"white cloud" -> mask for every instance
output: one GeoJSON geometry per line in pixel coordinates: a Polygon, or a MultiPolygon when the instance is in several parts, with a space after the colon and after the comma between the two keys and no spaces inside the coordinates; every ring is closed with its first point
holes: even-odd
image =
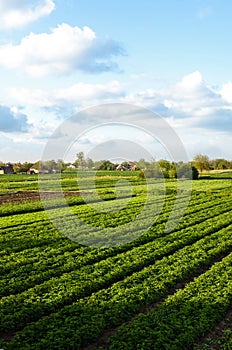
{"type": "Polygon", "coordinates": [[[104,102],[118,98],[122,97],[125,93],[122,85],[117,81],[111,81],[104,84],[94,84],[78,83],[66,88],[53,89],[52,91],[48,91],[39,89],[33,90],[23,88],[19,89],[13,88],[8,91],[8,94],[11,100],[13,99],[14,102],[21,105],[27,105],[36,106],[42,108],[51,108],[56,106],[63,107],[77,106],[78,107],[88,104],[98,103],[99,101],[104,102]]]}
{"type": "Polygon", "coordinates": [[[55,8],[55,4],[53,0],[42,0],[38,1],[20,0],[0,0],[0,27],[8,29],[11,28],[16,28],[24,26],[39,19],[40,18],[49,15],[55,8]]]}
{"type": "MultiPolygon", "coordinates": [[[[191,132],[195,133],[196,139],[201,131],[206,131],[210,133],[220,132],[229,135],[232,129],[232,102],[225,101],[225,97],[222,92],[207,85],[199,72],[194,72],[187,75],[176,84],[162,89],[156,89],[152,88],[134,93],[130,93],[125,89],[128,89],[128,84],[124,85],[117,81],[110,81],[103,84],[90,84],[78,83],[65,88],[59,88],[49,91],[43,90],[13,89],[9,91],[8,95],[10,100],[14,103],[23,106],[29,106],[43,112],[44,117],[53,115],[53,122],[56,126],[59,122],[57,116],[62,120],[81,110],[98,104],[120,102],[145,107],[167,119],[167,120],[173,128],[187,135],[191,132]]],[[[227,85],[221,90],[230,92],[231,85],[227,85]]],[[[31,121],[38,125],[39,129],[37,135],[38,137],[40,128],[39,123],[32,119],[31,121]]],[[[101,118],[93,120],[101,124],[101,118]]],[[[52,130],[53,126],[47,129],[52,130]]],[[[45,132],[41,130],[42,135],[45,132]]]]}
{"type": "Polygon", "coordinates": [[[91,84],[79,83],[71,86],[71,87],[64,89],[59,89],[54,92],[54,98],[56,102],[65,104],[66,103],[70,103],[79,105],[80,101],[101,100],[105,100],[119,97],[123,95],[123,91],[122,87],[118,81],[114,81],[104,84],[91,84]]]}
{"type": "Polygon", "coordinates": [[[0,65],[10,69],[16,69],[25,71],[29,74],[35,76],[42,76],[50,74],[63,74],[68,73],[74,70],[78,70],[91,73],[97,73],[106,71],[117,70],[119,66],[111,60],[112,56],[124,55],[124,51],[120,44],[111,39],[107,39],[101,40],[97,38],[95,32],[90,28],[86,26],[82,29],[78,27],[73,27],[64,23],[53,29],[50,34],[45,33],[37,34],[31,33],[22,39],[19,45],[8,44],[0,46],[0,65]]]}
{"type": "Polygon", "coordinates": [[[12,88],[8,90],[8,94],[9,100],[6,102],[10,102],[10,100],[12,100],[17,104],[24,106],[33,106],[42,108],[45,107],[50,107],[54,106],[54,102],[52,98],[51,93],[49,93],[45,90],[39,89],[32,90],[34,89],[20,88],[12,88]]]}
{"type": "Polygon", "coordinates": [[[226,132],[230,132],[232,127],[232,83],[225,84],[220,92],[206,84],[200,72],[196,71],[183,77],[177,84],[161,89],[149,89],[133,94],[128,94],[125,98],[125,102],[144,106],[158,113],[169,121],[172,126],[180,130],[186,130],[189,128],[208,130],[218,130],[226,132]]]}
{"type": "Polygon", "coordinates": [[[200,72],[198,71],[196,71],[183,77],[181,81],[176,85],[177,88],[186,92],[190,92],[192,93],[196,91],[198,91],[204,87],[203,78],[200,72]]]}
{"type": "Polygon", "coordinates": [[[232,104],[232,82],[229,82],[225,84],[222,87],[222,88],[220,92],[223,99],[227,102],[231,104],[232,104]]]}

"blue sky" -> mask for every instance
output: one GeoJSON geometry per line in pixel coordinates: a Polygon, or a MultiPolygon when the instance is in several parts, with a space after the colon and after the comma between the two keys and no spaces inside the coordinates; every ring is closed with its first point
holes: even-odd
{"type": "MultiPolygon", "coordinates": [[[[182,141],[190,159],[197,153],[208,154],[210,158],[223,157],[231,160],[232,132],[232,71],[231,67],[232,53],[231,39],[232,27],[231,17],[232,11],[232,2],[228,0],[163,0],[119,0],[115,1],[95,0],[0,0],[0,161],[35,161],[40,159],[47,140],[64,120],[83,109],[105,103],[127,103],[147,108],[161,115],[177,133],[182,141]]],[[[89,137],[88,143],[94,145],[97,137],[89,137]]],[[[161,154],[154,154],[154,158],[160,158],[161,154]]]]}

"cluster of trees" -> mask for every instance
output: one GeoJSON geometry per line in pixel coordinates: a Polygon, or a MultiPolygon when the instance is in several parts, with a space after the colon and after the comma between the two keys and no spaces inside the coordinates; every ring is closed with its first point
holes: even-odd
{"type": "Polygon", "coordinates": [[[137,162],[138,168],[142,170],[140,176],[153,177],[157,177],[174,178],[178,177],[179,178],[183,177],[184,178],[190,178],[197,179],[200,173],[211,170],[221,170],[232,169],[232,162],[225,159],[221,158],[210,160],[208,156],[201,154],[197,154],[192,161],[187,164],[182,162],[170,162],[166,160],[162,159],[156,162],[154,161],[148,162],[142,159],[137,162]]]}
{"type": "Polygon", "coordinates": [[[75,165],[78,168],[84,169],[88,169],[107,170],[116,170],[116,169],[119,164],[112,163],[110,160],[106,160],[94,161],[90,158],[89,157],[85,159],[84,153],[83,152],[79,152],[76,156],[77,157],[73,164],[71,165],[75,165]]]}
{"type": "MultiPolygon", "coordinates": [[[[214,170],[221,170],[232,169],[232,161],[227,160],[222,158],[219,158],[210,160],[208,156],[206,155],[201,154],[197,154],[193,159],[194,160],[190,162],[192,166],[196,167],[201,174],[203,171],[214,170]]],[[[172,167],[172,163],[166,160],[160,160],[157,162],[164,172],[170,171],[172,167]]],[[[142,169],[146,169],[146,168],[149,164],[149,162],[147,162],[143,159],[142,159],[138,161],[139,167],[142,169]]],[[[180,165],[184,163],[182,162],[180,162],[175,164],[180,165]]]]}
{"type": "Polygon", "coordinates": [[[191,164],[192,163],[174,162],[170,162],[166,160],[153,161],[149,162],[144,161],[144,159],[140,159],[142,160],[138,161],[138,166],[140,170],[139,175],[140,177],[155,178],[180,178],[193,179],[197,179],[199,175],[199,172],[196,167],[191,164]]]}
{"type": "Polygon", "coordinates": [[[9,162],[5,163],[0,161],[0,166],[13,166],[13,169],[15,173],[25,173],[32,167],[34,163],[30,162],[26,162],[22,163],[21,162],[15,163],[13,164],[9,162]]]}
{"type": "Polygon", "coordinates": [[[222,158],[218,158],[210,160],[208,156],[206,155],[198,154],[194,157],[193,162],[194,166],[201,172],[209,170],[221,170],[232,169],[232,161],[227,160],[222,158]]]}
{"type": "Polygon", "coordinates": [[[67,169],[67,164],[65,164],[63,160],[59,159],[57,161],[53,160],[43,161],[39,161],[34,164],[32,168],[38,170],[42,172],[48,173],[57,172],[61,172],[67,169]]]}
{"type": "MultiPolygon", "coordinates": [[[[221,158],[210,160],[207,155],[197,154],[191,163],[186,164],[182,162],[173,162],[163,159],[157,161],[153,160],[149,162],[144,159],[140,159],[139,161],[129,162],[123,162],[120,166],[120,170],[133,169],[141,170],[139,176],[173,178],[177,177],[194,178],[198,178],[199,173],[210,170],[221,170],[232,169],[232,161],[221,158]],[[134,164],[134,168],[130,166],[134,164]]],[[[66,163],[62,160],[57,160],[39,161],[35,163],[27,162],[13,164],[14,173],[26,173],[32,168],[39,171],[48,173],[64,171],[73,168],[85,169],[110,170],[116,170],[120,164],[113,163],[109,160],[94,161],[90,158],[86,158],[83,152],[77,153],[75,161],[72,163],[66,163]]],[[[7,164],[0,161],[0,166],[7,164]]]]}

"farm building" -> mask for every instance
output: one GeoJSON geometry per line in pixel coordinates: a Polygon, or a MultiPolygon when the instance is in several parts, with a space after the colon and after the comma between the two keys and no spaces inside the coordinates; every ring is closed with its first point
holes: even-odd
{"type": "Polygon", "coordinates": [[[0,174],[13,174],[14,172],[13,165],[9,164],[5,166],[0,166],[0,174]]]}
{"type": "Polygon", "coordinates": [[[39,173],[38,169],[32,168],[30,168],[27,172],[27,174],[38,174],[39,173]]]}
{"type": "Polygon", "coordinates": [[[136,164],[132,162],[125,162],[121,163],[121,164],[117,166],[116,170],[126,171],[127,170],[132,170],[130,171],[136,170],[138,169],[136,164]]]}

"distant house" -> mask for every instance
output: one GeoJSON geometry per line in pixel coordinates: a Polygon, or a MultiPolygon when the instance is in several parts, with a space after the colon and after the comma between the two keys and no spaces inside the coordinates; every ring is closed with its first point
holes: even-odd
{"type": "Polygon", "coordinates": [[[121,163],[121,164],[117,166],[116,170],[125,171],[129,171],[127,170],[131,171],[138,170],[138,168],[136,164],[132,162],[125,162],[121,163]]]}
{"type": "Polygon", "coordinates": [[[30,168],[27,172],[27,174],[38,174],[39,173],[38,169],[32,168],[30,168]]]}
{"type": "Polygon", "coordinates": [[[0,174],[13,174],[14,172],[13,165],[11,164],[9,164],[5,166],[0,166],[0,174]]]}
{"type": "Polygon", "coordinates": [[[69,169],[76,169],[77,168],[74,164],[70,164],[66,167],[69,169]]]}
{"type": "Polygon", "coordinates": [[[117,170],[124,171],[129,170],[123,165],[121,164],[117,166],[116,169],[117,170]]]}

